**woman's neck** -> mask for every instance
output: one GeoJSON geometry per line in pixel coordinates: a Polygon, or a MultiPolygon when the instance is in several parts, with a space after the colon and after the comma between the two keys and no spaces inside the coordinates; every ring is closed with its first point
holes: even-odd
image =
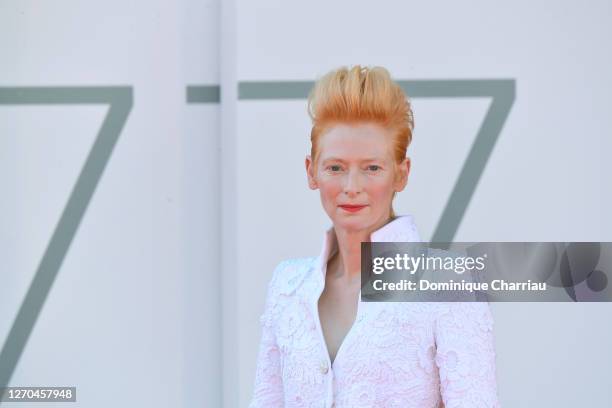
{"type": "Polygon", "coordinates": [[[334,229],[336,237],[338,252],[334,257],[333,262],[333,270],[328,271],[331,278],[344,280],[348,282],[352,282],[360,277],[361,271],[361,242],[370,242],[370,237],[372,232],[377,230],[385,225],[393,219],[389,216],[375,225],[371,228],[366,230],[353,231],[349,231],[339,228],[334,229]]]}

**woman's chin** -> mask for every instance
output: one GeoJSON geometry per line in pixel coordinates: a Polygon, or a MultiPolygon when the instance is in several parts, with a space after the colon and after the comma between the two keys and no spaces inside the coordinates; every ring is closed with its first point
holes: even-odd
{"type": "Polygon", "coordinates": [[[370,223],[371,214],[367,214],[366,208],[357,212],[350,212],[340,209],[334,218],[334,225],[342,228],[354,230],[359,230],[367,228],[370,223]]]}

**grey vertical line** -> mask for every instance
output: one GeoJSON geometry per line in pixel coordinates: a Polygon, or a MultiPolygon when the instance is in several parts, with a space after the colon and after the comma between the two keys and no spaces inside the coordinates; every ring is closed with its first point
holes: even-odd
{"type": "Polygon", "coordinates": [[[186,99],[187,103],[220,103],[220,86],[216,85],[188,85],[186,91],[186,99]]]}
{"type": "MultiPolygon", "coordinates": [[[[211,406],[223,406],[222,402],[223,398],[222,393],[223,388],[222,383],[224,368],[222,358],[224,346],[222,336],[223,331],[222,316],[223,307],[222,296],[223,287],[220,282],[218,286],[210,285],[207,289],[208,293],[204,294],[211,302],[217,306],[218,313],[212,326],[217,328],[213,348],[219,351],[212,358],[205,363],[221,374],[218,387],[213,386],[210,388],[218,390],[212,395],[207,395],[207,400],[211,406]]],[[[220,93],[222,88],[218,85],[188,85],[186,91],[186,100],[188,104],[219,104],[221,101],[220,93]]],[[[212,226],[217,236],[222,237],[221,226],[221,217],[219,216],[214,219],[212,226]]],[[[220,216],[222,209],[221,194],[216,194],[216,213],[220,216]]],[[[214,190],[221,193],[222,171],[215,181],[214,190]]],[[[216,267],[220,269],[221,263],[221,245],[218,244],[218,255],[215,261],[216,267]]],[[[223,144],[221,138],[217,135],[216,149],[221,149],[223,144]]],[[[215,166],[220,168],[221,159],[215,154],[215,166]]],[[[184,384],[183,389],[189,386],[184,384]]]]}
{"type": "Polygon", "coordinates": [[[38,87],[36,88],[0,88],[0,104],[110,104],[109,108],[106,116],[71,193],[46,249],[0,353],[0,388],[7,386],[17,365],[67,253],[112,152],[133,105],[132,87],[38,87]]]}
{"type": "Polygon", "coordinates": [[[451,242],[454,238],[468,206],[500,134],[506,119],[515,100],[515,82],[506,80],[488,84],[489,93],[493,98],[480,128],[463,165],[431,240],[433,242],[451,242]]]}
{"type": "Polygon", "coordinates": [[[240,254],[238,250],[239,226],[237,218],[238,200],[240,196],[238,192],[238,122],[238,38],[238,13],[237,0],[221,1],[220,14],[220,52],[219,65],[221,94],[219,124],[219,135],[220,163],[224,166],[219,175],[220,190],[218,199],[221,210],[219,219],[220,237],[220,266],[221,276],[219,282],[221,313],[220,351],[221,377],[220,407],[232,408],[240,406],[239,377],[240,366],[237,351],[242,330],[236,323],[239,315],[240,300],[237,295],[235,283],[240,281],[238,271],[240,254]]]}

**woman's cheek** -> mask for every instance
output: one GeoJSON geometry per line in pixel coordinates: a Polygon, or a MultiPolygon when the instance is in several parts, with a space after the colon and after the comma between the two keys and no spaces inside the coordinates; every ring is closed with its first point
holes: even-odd
{"type": "Polygon", "coordinates": [[[336,197],[338,193],[342,189],[339,181],[334,179],[323,179],[320,187],[321,187],[322,192],[328,197],[336,197]]]}
{"type": "Polygon", "coordinates": [[[376,202],[383,206],[384,206],[385,202],[391,199],[393,192],[393,187],[392,183],[391,183],[386,180],[381,180],[376,183],[373,183],[370,187],[370,194],[376,197],[376,202]]]}
{"type": "Polygon", "coordinates": [[[337,195],[336,190],[333,186],[328,183],[327,183],[320,185],[320,188],[324,204],[328,209],[332,209],[332,207],[335,207],[335,200],[337,195]]]}

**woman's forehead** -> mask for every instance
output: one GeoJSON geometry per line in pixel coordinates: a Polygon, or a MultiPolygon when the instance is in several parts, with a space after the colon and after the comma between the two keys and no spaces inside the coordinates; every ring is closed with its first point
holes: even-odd
{"type": "Polygon", "coordinates": [[[329,158],[352,159],[386,159],[391,153],[391,133],[380,126],[373,124],[347,125],[342,124],[333,127],[322,135],[320,142],[320,157],[323,161],[329,158]]]}

